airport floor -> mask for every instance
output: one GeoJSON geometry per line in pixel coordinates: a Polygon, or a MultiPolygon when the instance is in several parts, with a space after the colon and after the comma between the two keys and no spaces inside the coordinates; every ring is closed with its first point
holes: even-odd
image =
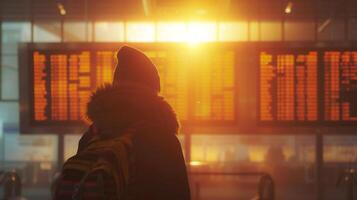
{"type": "MultiPolygon", "coordinates": [[[[231,187],[215,187],[214,185],[208,186],[201,188],[199,196],[193,190],[192,200],[253,200],[254,198],[255,188],[243,188],[239,189],[231,187]]],[[[306,189],[297,190],[296,188],[277,188],[276,195],[276,200],[302,200],[300,199],[309,200],[315,200],[316,197],[313,191],[309,191],[306,189]]],[[[49,189],[44,187],[32,187],[30,188],[23,188],[23,197],[27,200],[51,200],[49,189]]],[[[330,188],[326,188],[324,198],[326,200],[334,200],[345,199],[345,195],[340,191],[333,187],[328,187],[330,188]]],[[[2,191],[0,191],[0,195],[2,198],[2,191]]]]}

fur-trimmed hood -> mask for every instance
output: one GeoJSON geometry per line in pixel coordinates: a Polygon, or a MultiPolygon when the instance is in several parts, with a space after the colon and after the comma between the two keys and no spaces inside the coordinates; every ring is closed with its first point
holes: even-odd
{"type": "Polygon", "coordinates": [[[103,134],[107,135],[120,134],[121,131],[130,128],[137,128],[134,126],[145,126],[145,130],[149,127],[154,129],[158,132],[165,132],[173,134],[177,133],[179,125],[175,113],[170,105],[160,96],[144,87],[133,84],[123,84],[119,86],[106,85],[96,90],[91,97],[87,107],[87,116],[103,134]]]}

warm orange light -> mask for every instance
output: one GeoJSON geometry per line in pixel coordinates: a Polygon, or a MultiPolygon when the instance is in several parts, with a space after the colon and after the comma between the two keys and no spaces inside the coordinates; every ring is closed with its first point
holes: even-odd
{"type": "Polygon", "coordinates": [[[200,161],[191,161],[190,164],[192,166],[200,166],[204,164],[200,161]]]}
{"type": "Polygon", "coordinates": [[[132,42],[154,42],[156,38],[155,37],[155,24],[150,22],[151,23],[141,22],[130,22],[128,23],[127,24],[127,30],[126,28],[127,41],[132,42]]]}
{"type": "Polygon", "coordinates": [[[105,22],[96,22],[95,25],[95,40],[98,41],[104,42],[115,41],[124,41],[125,37],[124,39],[124,23],[122,22],[109,22],[111,23],[105,22]]]}
{"type": "Polygon", "coordinates": [[[66,11],[64,5],[61,3],[57,3],[57,5],[60,15],[64,16],[65,14],[66,16],[66,11]]]}
{"type": "Polygon", "coordinates": [[[195,47],[198,43],[205,42],[210,42],[217,41],[217,25],[212,22],[190,22],[186,23],[182,22],[159,22],[157,25],[157,41],[174,42],[185,42],[189,43],[191,47],[195,47]]]}
{"type": "Polygon", "coordinates": [[[198,9],[194,12],[198,15],[206,15],[207,14],[207,10],[205,9],[198,9]]]}
{"type": "MultiPolygon", "coordinates": [[[[135,21],[131,21],[127,22],[95,22],[95,41],[115,41],[138,42],[186,42],[193,46],[192,44],[196,44],[204,42],[229,41],[246,41],[248,40],[255,41],[259,39],[259,29],[260,25],[258,22],[236,21],[222,21],[218,22],[214,21],[135,21]],[[248,38],[248,33],[250,34],[248,38]]],[[[273,28],[274,33],[270,35],[279,35],[279,23],[271,22],[262,22],[262,29],[269,29],[273,26],[278,26],[273,28]]],[[[271,36],[264,36],[263,40],[271,36]]]]}
{"type": "Polygon", "coordinates": [[[289,2],[286,7],[285,9],[285,13],[288,14],[290,14],[292,11],[293,3],[291,2],[289,2]]]}
{"type": "Polygon", "coordinates": [[[244,41],[248,39],[248,23],[246,22],[221,22],[223,23],[219,23],[219,27],[218,28],[219,32],[219,36],[218,40],[221,41],[244,41]]]}
{"type": "Polygon", "coordinates": [[[157,25],[157,36],[158,36],[157,40],[161,42],[181,42],[185,41],[186,37],[186,24],[183,22],[159,22],[157,25]]]}
{"type": "Polygon", "coordinates": [[[217,39],[217,27],[215,23],[207,22],[192,22],[188,23],[187,33],[186,36],[185,41],[191,43],[209,42],[216,41],[217,39]]]}
{"type": "Polygon", "coordinates": [[[267,151],[267,147],[258,146],[254,146],[250,148],[249,155],[249,160],[253,162],[263,162],[265,158],[265,155],[267,151]]]}

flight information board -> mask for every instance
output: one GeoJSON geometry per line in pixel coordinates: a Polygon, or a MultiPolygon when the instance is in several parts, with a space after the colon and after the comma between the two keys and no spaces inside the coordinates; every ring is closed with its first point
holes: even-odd
{"type": "Polygon", "coordinates": [[[60,52],[56,52],[32,51],[33,65],[33,120],[37,122],[62,121],[78,121],[85,120],[84,115],[86,112],[86,106],[92,90],[106,82],[111,82],[112,76],[112,72],[115,66],[114,52],[110,51],[100,51],[96,52],[84,51],[60,52]],[[94,66],[91,64],[92,58],[95,62],[94,66]]]}
{"type": "Polygon", "coordinates": [[[357,51],[343,51],[327,51],[323,53],[324,76],[324,120],[329,121],[357,121],[357,51]]]}
{"type": "MultiPolygon", "coordinates": [[[[21,118],[27,120],[27,127],[56,126],[76,125],[87,121],[85,113],[88,100],[92,92],[101,85],[112,82],[112,74],[116,65],[115,48],[111,47],[97,49],[95,45],[91,45],[86,48],[65,48],[65,44],[57,48],[33,48],[27,51],[28,63],[28,71],[23,73],[28,79],[27,84],[22,84],[25,88],[25,92],[30,94],[21,101],[28,109],[24,111],[21,118]]],[[[161,94],[172,105],[181,121],[235,121],[235,77],[234,73],[235,63],[235,56],[234,51],[226,51],[219,53],[210,53],[199,55],[186,51],[144,48],[144,52],[153,62],[157,66],[161,80],[161,94]],[[192,60],[203,60],[201,56],[205,56],[205,62],[192,62],[192,60]]]]}
{"type": "MultiPolygon", "coordinates": [[[[254,46],[250,47],[235,45],[202,47],[198,49],[172,45],[154,44],[137,44],[158,68],[161,80],[161,93],[174,109],[183,125],[187,126],[227,128],[232,133],[241,128],[245,131],[265,132],[264,125],[284,126],[289,125],[309,127],[332,125],[340,126],[357,124],[357,51],[346,48],[307,46],[295,48],[283,45],[272,48],[254,46]],[[257,115],[251,113],[256,111],[257,115]]],[[[61,127],[83,127],[88,121],[85,116],[87,103],[92,92],[105,83],[111,83],[113,71],[116,65],[115,53],[120,44],[44,44],[28,44],[21,55],[20,85],[21,131],[29,130],[33,133],[50,132],[61,127]]],[[[270,129],[272,134],[276,129],[270,129]]]]}
{"type": "Polygon", "coordinates": [[[317,84],[318,76],[317,72],[318,68],[318,53],[314,51],[286,52],[276,52],[260,51],[259,84],[259,116],[261,121],[316,121],[318,118],[318,89],[317,84]]]}
{"type": "Polygon", "coordinates": [[[357,121],[357,51],[350,51],[346,49],[331,49],[315,48],[295,49],[288,48],[281,50],[267,50],[258,52],[260,57],[259,66],[259,109],[258,120],[262,122],[315,122],[322,125],[352,124],[357,121]]]}

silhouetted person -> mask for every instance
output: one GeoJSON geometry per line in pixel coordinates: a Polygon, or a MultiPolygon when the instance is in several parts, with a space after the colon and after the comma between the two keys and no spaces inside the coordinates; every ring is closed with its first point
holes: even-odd
{"type": "Polygon", "coordinates": [[[176,136],[179,127],[175,112],[162,96],[157,95],[160,91],[160,78],[157,70],[155,66],[148,57],[138,50],[124,45],[117,54],[118,63],[115,70],[113,83],[97,90],[92,96],[88,105],[88,117],[93,123],[90,129],[84,134],[79,143],[78,153],[84,149],[93,136],[98,135],[103,138],[120,136],[124,132],[129,129],[134,129],[133,144],[132,152],[133,156],[133,167],[130,172],[130,182],[127,193],[128,199],[141,200],[190,200],[190,194],[185,164],[180,144],[176,136]]]}

